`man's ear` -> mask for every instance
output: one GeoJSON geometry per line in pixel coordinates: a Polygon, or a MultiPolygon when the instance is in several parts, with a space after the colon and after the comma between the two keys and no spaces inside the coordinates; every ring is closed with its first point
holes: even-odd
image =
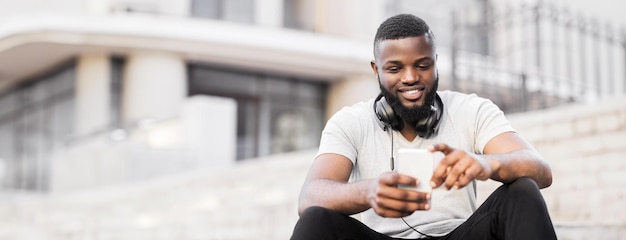
{"type": "MultiPolygon", "coordinates": [[[[438,66],[436,69],[436,77],[438,80],[438,66]]],[[[438,58],[438,54],[436,54],[435,59],[435,64],[437,62],[438,58]]]]}
{"type": "Polygon", "coordinates": [[[378,76],[378,69],[376,64],[375,61],[372,60],[370,63],[372,69],[375,75],[378,76]]]}

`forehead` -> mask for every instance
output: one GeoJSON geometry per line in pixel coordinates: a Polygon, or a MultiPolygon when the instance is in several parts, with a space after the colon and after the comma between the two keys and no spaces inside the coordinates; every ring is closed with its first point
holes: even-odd
{"type": "Polygon", "coordinates": [[[410,37],[398,39],[394,39],[384,40],[378,43],[375,56],[379,60],[385,61],[390,58],[403,58],[408,57],[417,58],[430,57],[434,57],[434,49],[433,45],[429,39],[423,35],[424,36],[410,37]]]}

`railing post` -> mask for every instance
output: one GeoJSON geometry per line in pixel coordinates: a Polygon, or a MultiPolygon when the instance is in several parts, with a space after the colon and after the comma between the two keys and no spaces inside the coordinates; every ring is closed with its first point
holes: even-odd
{"type": "Polygon", "coordinates": [[[599,28],[600,26],[597,19],[592,19],[591,22],[591,33],[594,38],[593,41],[592,46],[596,46],[592,49],[594,49],[595,77],[594,75],[596,86],[596,90],[597,98],[600,99],[602,95],[602,78],[601,74],[600,55],[600,32],[599,28]]]}
{"type": "Polygon", "coordinates": [[[581,97],[585,96],[587,88],[586,80],[587,76],[586,70],[587,66],[586,45],[585,37],[586,29],[586,19],[581,15],[579,15],[578,20],[579,35],[580,45],[579,49],[580,53],[580,68],[579,66],[580,72],[580,95],[581,97]]]}
{"type": "Polygon", "coordinates": [[[551,47],[552,51],[552,69],[551,82],[554,89],[556,89],[556,95],[559,96],[558,92],[562,83],[559,80],[559,75],[561,74],[560,69],[561,56],[557,44],[560,43],[559,38],[559,31],[563,28],[559,28],[558,11],[554,5],[549,5],[549,16],[552,35],[552,42],[554,42],[551,47]]]}
{"type": "Polygon", "coordinates": [[[622,27],[621,40],[623,50],[624,54],[624,68],[621,68],[625,70],[623,72],[624,74],[623,90],[622,94],[626,93],[626,28],[622,27]]]}
{"type": "Polygon", "coordinates": [[[458,78],[457,73],[458,69],[457,67],[459,46],[458,48],[458,34],[459,29],[457,15],[456,17],[457,13],[454,9],[452,12],[452,28],[451,59],[452,63],[451,70],[451,90],[458,91],[458,78]]]}
{"type": "Polygon", "coordinates": [[[620,44],[615,41],[614,30],[611,24],[607,22],[606,26],[606,36],[604,40],[606,44],[606,48],[607,64],[607,71],[606,79],[608,79],[607,86],[609,93],[608,95],[614,95],[618,90],[615,89],[615,83],[616,79],[614,79],[614,70],[613,66],[614,58],[614,53],[613,49],[614,49],[616,43],[620,44]]]}
{"type": "Polygon", "coordinates": [[[543,71],[541,57],[542,59],[541,36],[541,1],[538,1],[534,9],[534,13],[535,17],[534,21],[535,27],[535,61],[537,73],[537,76],[541,85],[541,94],[538,95],[540,103],[540,108],[545,108],[546,104],[545,95],[549,92],[542,89],[545,88],[544,75],[543,71]]]}
{"type": "Polygon", "coordinates": [[[490,46],[492,42],[491,41],[491,34],[492,30],[490,25],[493,18],[491,15],[493,10],[491,9],[491,5],[488,0],[482,0],[482,13],[483,17],[482,18],[480,30],[482,35],[484,36],[484,39],[479,43],[480,45],[481,54],[488,55],[490,55],[491,51],[490,46]]]}
{"type": "Polygon", "coordinates": [[[568,100],[572,101],[576,95],[574,92],[575,90],[575,86],[574,73],[572,51],[573,53],[573,34],[571,34],[575,31],[574,20],[574,15],[569,13],[566,9],[567,17],[566,27],[563,39],[565,40],[565,47],[564,54],[566,65],[565,63],[566,75],[566,79],[565,79],[568,91],[567,94],[569,99],[568,100]]]}
{"type": "Polygon", "coordinates": [[[525,73],[521,73],[520,75],[521,79],[521,91],[520,91],[522,95],[521,94],[522,111],[525,112],[528,110],[528,104],[529,106],[528,99],[527,78],[527,76],[525,73]]]}

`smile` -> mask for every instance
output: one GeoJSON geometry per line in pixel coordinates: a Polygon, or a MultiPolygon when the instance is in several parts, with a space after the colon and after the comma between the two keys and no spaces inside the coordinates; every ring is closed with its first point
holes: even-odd
{"type": "Polygon", "coordinates": [[[400,95],[404,98],[408,100],[413,101],[417,100],[423,95],[424,89],[410,89],[412,90],[400,91],[400,95]]]}

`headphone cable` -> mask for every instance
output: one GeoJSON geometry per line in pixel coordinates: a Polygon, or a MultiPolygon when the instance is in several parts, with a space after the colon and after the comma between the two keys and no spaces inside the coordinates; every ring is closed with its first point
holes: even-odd
{"type": "Polygon", "coordinates": [[[428,238],[435,238],[435,237],[421,232],[416,229],[412,226],[408,224],[404,218],[405,217],[401,217],[402,221],[409,227],[416,232],[428,238]]]}
{"type": "Polygon", "coordinates": [[[390,131],[391,139],[391,149],[390,166],[392,171],[395,170],[395,166],[394,161],[395,163],[394,154],[394,137],[393,130],[390,131]]]}
{"type": "MultiPolygon", "coordinates": [[[[394,164],[394,136],[393,131],[394,130],[390,131],[391,139],[391,153],[390,162],[391,170],[393,171],[395,167],[394,164]]],[[[414,231],[425,237],[430,238],[434,238],[433,236],[423,233],[419,231],[412,226],[408,224],[404,218],[405,217],[401,217],[401,220],[409,227],[414,231]]],[[[385,127],[385,131],[387,130],[385,127]]]]}

